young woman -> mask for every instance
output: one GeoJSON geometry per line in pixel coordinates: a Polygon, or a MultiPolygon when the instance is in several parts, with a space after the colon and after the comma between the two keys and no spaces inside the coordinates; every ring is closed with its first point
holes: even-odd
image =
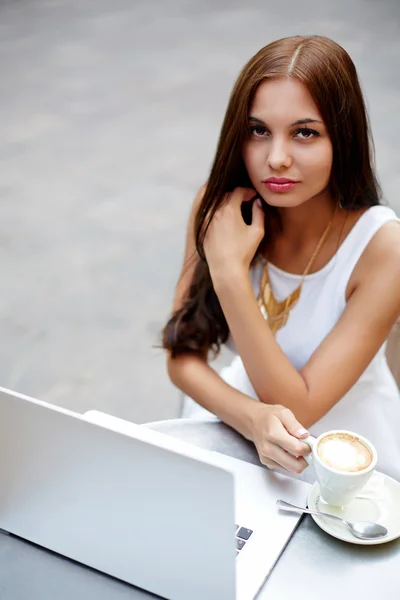
{"type": "Polygon", "coordinates": [[[396,215],[389,207],[380,204],[380,194],[372,164],[372,148],[365,106],[355,66],[346,51],[328,38],[313,36],[281,39],[263,48],[246,64],[234,87],[226,113],[214,161],[207,183],[196,196],[188,228],[184,266],[177,286],[172,317],[164,328],[163,343],[168,352],[168,369],[172,382],[190,397],[203,415],[213,414],[254,442],[261,460],[266,466],[299,473],[305,468],[308,446],[300,440],[307,435],[306,427],[314,436],[334,428],[353,430],[370,439],[377,446],[380,469],[400,479],[400,393],[385,360],[385,341],[400,312],[400,229],[396,215]],[[207,363],[210,351],[217,352],[224,343],[238,354],[219,376],[207,363]]]}

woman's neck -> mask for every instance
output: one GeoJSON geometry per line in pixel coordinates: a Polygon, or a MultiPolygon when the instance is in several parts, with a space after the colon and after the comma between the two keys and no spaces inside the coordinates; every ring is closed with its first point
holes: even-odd
{"type": "Polygon", "coordinates": [[[300,250],[312,243],[319,240],[328,224],[333,218],[335,221],[339,213],[343,212],[343,210],[335,206],[335,202],[330,196],[326,196],[313,198],[299,206],[293,207],[277,208],[281,221],[281,230],[278,239],[290,246],[295,250],[300,250]]]}

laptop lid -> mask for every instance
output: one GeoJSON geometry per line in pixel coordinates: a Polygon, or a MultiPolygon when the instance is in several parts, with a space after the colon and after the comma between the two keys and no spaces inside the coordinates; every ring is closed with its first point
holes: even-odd
{"type": "Polygon", "coordinates": [[[235,549],[233,544],[232,527],[234,520],[233,474],[202,460],[209,453],[137,425],[134,435],[127,435],[90,422],[76,413],[0,388],[0,528],[63,555],[171,600],[235,599],[235,549]]]}

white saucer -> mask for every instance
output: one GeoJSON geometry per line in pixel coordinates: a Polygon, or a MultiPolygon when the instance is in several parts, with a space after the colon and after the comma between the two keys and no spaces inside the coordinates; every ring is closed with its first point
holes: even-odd
{"type": "Polygon", "coordinates": [[[370,521],[379,523],[388,529],[388,533],[385,537],[374,540],[362,540],[354,537],[345,525],[330,519],[311,515],[316,524],[327,533],[343,541],[355,544],[366,545],[382,544],[400,538],[400,483],[381,473],[375,472],[366,488],[346,507],[336,507],[329,505],[322,500],[320,496],[319,486],[317,482],[311,488],[308,498],[308,507],[312,510],[333,514],[351,522],[360,521],[370,521]]]}

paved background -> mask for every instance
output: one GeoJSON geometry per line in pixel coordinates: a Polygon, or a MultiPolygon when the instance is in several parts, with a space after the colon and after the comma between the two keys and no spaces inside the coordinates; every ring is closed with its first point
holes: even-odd
{"type": "Polygon", "coordinates": [[[229,92],[241,67],[258,49],[274,39],[288,35],[317,33],[332,37],[349,51],[358,67],[367,98],[376,141],[378,170],[388,202],[400,210],[399,142],[400,138],[400,0],[239,1],[215,0],[0,0],[0,385],[80,411],[96,408],[139,422],[176,416],[179,394],[168,381],[163,352],[153,347],[170,309],[174,287],[181,263],[186,220],[194,193],[207,176],[229,92]]]}

